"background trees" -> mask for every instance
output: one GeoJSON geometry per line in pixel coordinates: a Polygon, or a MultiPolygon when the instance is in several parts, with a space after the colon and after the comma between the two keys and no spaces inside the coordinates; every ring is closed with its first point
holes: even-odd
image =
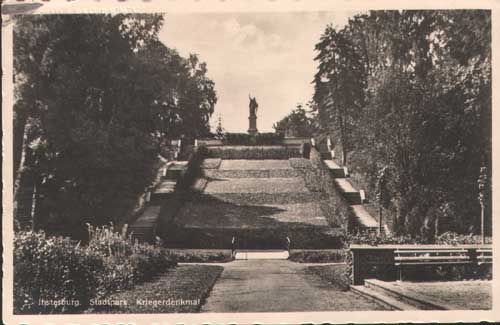
{"type": "Polygon", "coordinates": [[[189,139],[209,132],[208,120],[217,101],[213,82],[206,77],[206,65],[195,56],[184,58],[158,41],[157,34],[162,25],[163,17],[159,15],[42,15],[20,17],[16,23],[14,43],[15,87],[14,153],[16,184],[15,199],[18,206],[16,216],[22,227],[28,214],[42,224],[63,225],[65,229],[79,229],[85,231],[84,223],[102,224],[123,219],[131,208],[137,197],[151,181],[160,145],[168,138],[183,136],[189,139]],[[33,196],[31,210],[22,204],[20,197],[33,196]]]}
{"type": "MultiPolygon", "coordinates": [[[[308,113],[302,104],[298,104],[294,110],[289,114],[279,121],[273,125],[275,132],[283,136],[294,137],[311,137],[317,127],[316,122],[313,116],[308,116],[308,113]]],[[[307,106],[310,107],[309,103],[307,106]]],[[[312,111],[311,107],[309,110],[312,111]]]]}
{"type": "MultiPolygon", "coordinates": [[[[416,235],[430,236],[444,230],[466,232],[479,230],[478,175],[483,165],[491,176],[491,17],[489,11],[375,11],[353,17],[344,28],[337,30],[329,25],[317,45],[318,72],[314,78],[315,90],[314,99],[323,133],[334,135],[354,175],[364,182],[369,193],[376,193],[377,174],[384,168],[388,168],[387,183],[392,199],[385,212],[392,215],[396,232],[406,232],[416,235]]],[[[487,199],[489,221],[491,226],[491,199],[487,199]]]]}

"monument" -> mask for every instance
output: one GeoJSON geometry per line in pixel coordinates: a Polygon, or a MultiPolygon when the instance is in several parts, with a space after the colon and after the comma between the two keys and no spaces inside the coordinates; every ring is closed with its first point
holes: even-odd
{"type": "Polygon", "coordinates": [[[250,99],[249,108],[249,127],[248,132],[250,135],[254,135],[258,133],[256,122],[257,118],[256,114],[257,112],[258,104],[255,97],[252,98],[249,93],[249,101],[250,99]]]}

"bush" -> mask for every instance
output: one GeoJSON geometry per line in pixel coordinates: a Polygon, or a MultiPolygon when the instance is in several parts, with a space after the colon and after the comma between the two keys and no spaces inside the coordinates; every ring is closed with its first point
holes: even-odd
{"type": "Polygon", "coordinates": [[[353,226],[349,223],[352,221],[352,211],[348,203],[338,191],[335,185],[333,177],[322,161],[320,153],[316,149],[311,147],[310,150],[310,167],[304,164],[304,168],[295,168],[301,172],[305,182],[306,187],[312,192],[320,192],[322,196],[322,200],[320,202],[320,206],[323,213],[332,227],[341,227],[346,230],[350,229],[353,226]]]}
{"type": "Polygon", "coordinates": [[[344,262],[345,254],[344,250],[339,249],[337,250],[291,250],[289,258],[291,261],[303,263],[335,263],[344,262]]]}
{"type": "Polygon", "coordinates": [[[50,313],[73,312],[78,310],[87,305],[90,299],[95,295],[99,272],[104,270],[104,262],[98,255],[89,253],[68,239],[64,239],[60,237],[46,237],[43,232],[30,232],[17,233],[14,240],[14,313],[50,313]],[[65,299],[67,303],[59,305],[42,306],[41,300],[60,300],[65,299]]]}
{"type": "Polygon", "coordinates": [[[89,308],[91,299],[104,297],[118,290],[129,288],[135,284],[151,279],[155,275],[172,267],[176,264],[172,256],[162,248],[155,245],[133,242],[131,238],[113,231],[111,227],[96,228],[89,226],[89,244],[84,247],[70,239],[59,237],[49,237],[43,232],[17,232],[14,241],[14,312],[27,314],[40,313],[68,313],[81,311],[89,308]],[[64,301],[64,303],[43,305],[42,300],[49,301],[64,301]]]}
{"type": "Polygon", "coordinates": [[[201,167],[204,159],[208,157],[208,150],[206,146],[200,145],[193,151],[189,158],[187,166],[185,171],[179,179],[176,185],[175,189],[182,192],[190,190],[195,183],[197,179],[203,176],[203,172],[201,167]]]}
{"type": "Polygon", "coordinates": [[[234,159],[287,159],[295,157],[301,157],[300,148],[283,147],[273,146],[265,147],[267,146],[256,146],[250,147],[246,146],[234,147],[213,147],[209,149],[209,158],[234,159]]]}
{"type": "Polygon", "coordinates": [[[224,145],[244,145],[248,146],[257,145],[282,145],[283,135],[275,133],[259,133],[255,135],[251,135],[246,133],[226,133],[223,139],[224,145]]]}
{"type": "Polygon", "coordinates": [[[180,249],[178,250],[171,250],[169,251],[175,258],[177,262],[190,263],[195,262],[199,263],[222,262],[228,262],[234,260],[231,254],[231,250],[212,250],[202,249],[198,250],[192,249],[180,249]]]}

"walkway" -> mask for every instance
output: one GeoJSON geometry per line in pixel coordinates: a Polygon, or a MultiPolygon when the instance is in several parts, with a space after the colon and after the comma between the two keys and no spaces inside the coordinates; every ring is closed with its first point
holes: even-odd
{"type": "Polygon", "coordinates": [[[380,310],[384,308],[377,304],[349,291],[345,292],[339,290],[312,274],[306,273],[307,267],[313,264],[296,263],[284,260],[249,260],[245,261],[236,261],[223,264],[224,270],[202,308],[202,312],[274,312],[327,311],[380,310]]]}

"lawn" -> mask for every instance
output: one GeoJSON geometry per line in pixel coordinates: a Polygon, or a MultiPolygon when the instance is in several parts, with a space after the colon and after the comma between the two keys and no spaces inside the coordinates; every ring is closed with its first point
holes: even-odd
{"type": "Polygon", "coordinates": [[[305,263],[340,263],[344,262],[345,256],[345,251],[342,249],[326,249],[322,250],[312,249],[293,249],[290,251],[289,260],[294,262],[305,263]]]}
{"type": "Polygon", "coordinates": [[[195,313],[199,312],[206,298],[223,270],[223,267],[214,265],[182,265],[168,271],[155,279],[149,282],[137,286],[130,290],[123,291],[107,298],[107,301],[116,302],[122,302],[121,306],[111,306],[98,310],[98,312],[113,313],[195,313]],[[126,305],[122,304],[126,301],[126,305]]]}
{"type": "Polygon", "coordinates": [[[327,265],[309,266],[306,270],[307,273],[315,275],[342,291],[348,291],[350,287],[350,280],[347,276],[347,272],[348,264],[341,264],[327,265]]]}

